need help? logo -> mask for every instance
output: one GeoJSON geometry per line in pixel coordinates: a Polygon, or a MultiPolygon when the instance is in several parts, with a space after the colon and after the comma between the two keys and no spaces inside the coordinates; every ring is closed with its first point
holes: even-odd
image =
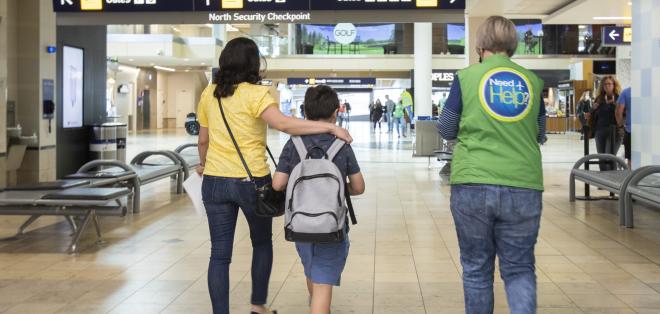
{"type": "Polygon", "coordinates": [[[483,108],[489,115],[497,120],[504,122],[516,122],[525,118],[531,110],[533,105],[534,93],[533,87],[528,79],[524,74],[509,68],[497,68],[488,72],[482,79],[480,85],[480,100],[483,108]]]}

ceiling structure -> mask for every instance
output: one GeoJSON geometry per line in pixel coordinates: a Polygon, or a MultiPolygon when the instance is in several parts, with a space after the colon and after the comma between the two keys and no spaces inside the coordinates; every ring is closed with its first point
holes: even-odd
{"type": "Polygon", "coordinates": [[[473,16],[486,16],[495,14],[502,15],[512,18],[535,18],[542,19],[544,24],[629,24],[632,20],[612,19],[594,19],[602,17],[631,17],[631,0],[467,0],[466,13],[473,16]]]}

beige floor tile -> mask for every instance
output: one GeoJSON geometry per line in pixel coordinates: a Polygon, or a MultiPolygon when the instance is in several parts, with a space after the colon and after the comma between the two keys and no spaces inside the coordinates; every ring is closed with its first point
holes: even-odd
{"type": "Polygon", "coordinates": [[[66,303],[22,303],[8,309],[5,313],[11,314],[15,314],[22,313],[20,314],[45,313],[55,313],[59,310],[66,306],[66,303]]]}
{"type": "MultiPolygon", "coordinates": [[[[147,185],[143,192],[143,213],[124,218],[102,217],[107,245],[93,246],[93,232],[83,240],[88,249],[75,256],[64,254],[69,231],[61,219],[42,219],[20,244],[0,245],[0,312],[118,313],[211,313],[206,278],[210,246],[205,218],[196,217],[186,196],[171,194],[171,181],[147,185]],[[57,309],[60,302],[69,303],[57,309]]],[[[367,181],[367,193],[354,199],[360,221],[351,231],[351,248],[341,287],[334,289],[333,313],[464,313],[458,241],[449,205],[450,188],[437,175],[437,169],[428,170],[425,160],[410,158],[411,139],[390,143],[387,135],[369,134],[365,125],[358,123],[351,127],[356,139],[354,147],[367,181]]],[[[536,248],[539,314],[603,313],[660,313],[660,213],[639,207],[636,211],[638,223],[635,229],[619,228],[615,202],[568,203],[567,178],[573,162],[581,156],[582,145],[574,134],[550,135],[551,141],[543,147],[546,188],[540,238],[536,248]]],[[[282,238],[283,218],[274,219],[274,262],[269,294],[272,303],[282,313],[308,313],[305,277],[294,246],[282,238]]],[[[242,217],[238,222],[230,271],[231,313],[248,313],[251,288],[250,268],[252,249],[247,225],[242,217]]],[[[171,143],[190,141],[186,133],[163,130],[158,136],[147,132],[129,137],[129,147],[133,154],[142,149],[172,149],[171,143]]],[[[497,271],[495,282],[496,313],[508,313],[503,285],[497,271]]],[[[0,230],[10,235],[23,220],[16,217],[0,217],[0,230]]],[[[277,152],[287,138],[271,132],[269,141],[277,152]]]]}

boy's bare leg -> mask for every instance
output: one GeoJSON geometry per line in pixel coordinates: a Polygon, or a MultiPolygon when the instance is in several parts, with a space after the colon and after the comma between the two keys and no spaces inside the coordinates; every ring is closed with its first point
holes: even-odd
{"type": "Polygon", "coordinates": [[[323,284],[313,284],[312,302],[311,309],[311,314],[329,314],[332,296],[332,286],[323,284]]]}
{"type": "Polygon", "coordinates": [[[309,296],[309,306],[311,307],[312,302],[313,290],[313,284],[311,280],[312,279],[306,278],[306,282],[308,290],[309,296]]]}

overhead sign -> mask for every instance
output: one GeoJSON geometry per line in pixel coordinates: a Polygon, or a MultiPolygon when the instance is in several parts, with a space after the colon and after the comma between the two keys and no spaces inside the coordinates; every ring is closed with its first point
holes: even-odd
{"type": "Polygon", "coordinates": [[[424,9],[465,10],[465,0],[53,0],[54,12],[88,12],[101,11],[106,12],[185,11],[224,11],[228,10],[251,11],[295,11],[328,10],[397,10],[424,9]]]}
{"type": "Polygon", "coordinates": [[[452,84],[454,80],[456,71],[454,70],[433,70],[431,79],[432,81],[432,86],[435,87],[451,87],[452,84]]]}
{"type": "Polygon", "coordinates": [[[602,41],[604,46],[611,46],[630,45],[632,41],[632,29],[629,27],[620,27],[614,26],[616,27],[605,26],[607,27],[603,27],[603,37],[602,41]]]}
{"type": "Polygon", "coordinates": [[[465,0],[315,0],[317,1],[311,0],[311,10],[381,10],[394,9],[398,10],[419,9],[465,9],[465,0]]]}
{"type": "Polygon", "coordinates": [[[96,12],[100,11],[107,12],[122,12],[175,11],[194,11],[193,0],[53,0],[54,10],[57,12],[96,12]]]}
{"type": "Polygon", "coordinates": [[[331,78],[287,78],[287,85],[331,85],[354,86],[376,86],[376,78],[340,78],[335,77],[331,78]]]}

